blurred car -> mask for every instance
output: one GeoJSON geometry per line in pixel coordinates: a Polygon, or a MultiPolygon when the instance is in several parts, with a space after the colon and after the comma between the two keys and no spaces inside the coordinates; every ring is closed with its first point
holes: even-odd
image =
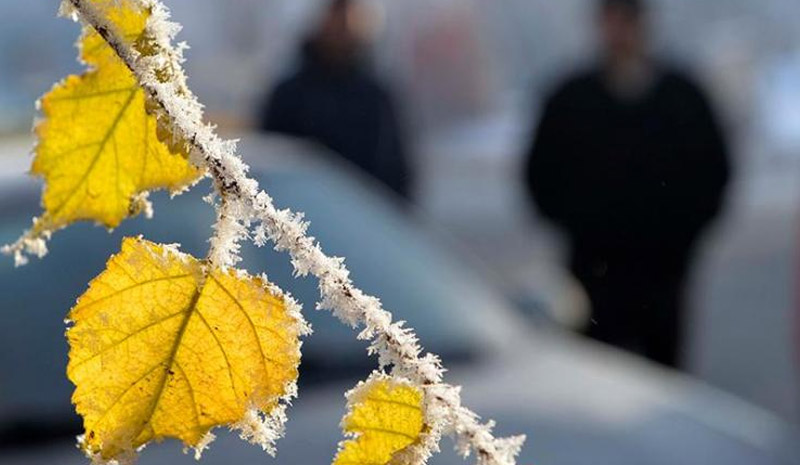
{"type": "MultiPolygon", "coordinates": [[[[529,437],[519,464],[663,464],[788,465],[800,463],[800,434],[770,413],[676,373],[669,372],[609,348],[532,327],[516,315],[507,302],[488,285],[474,264],[453,257],[440,237],[414,217],[388,191],[313,147],[288,140],[248,136],[241,147],[252,173],[279,205],[305,212],[311,228],[329,254],[346,257],[355,282],[367,292],[379,296],[389,310],[416,329],[426,348],[441,355],[449,369],[448,380],[464,386],[464,402],[481,414],[497,420],[499,435],[525,433],[529,437]]],[[[71,387],[65,376],[66,354],[63,317],[92,277],[101,271],[108,256],[118,250],[122,236],[142,234],[152,241],[181,244],[181,250],[204,257],[213,221],[213,209],[200,199],[211,189],[205,182],[181,197],[154,196],[155,218],[130,220],[112,233],[87,224],[75,225],[54,235],[48,256],[16,270],[8,257],[0,263],[0,463],[4,465],[81,464],[88,462],[73,445],[80,426],[69,400],[71,387]]],[[[278,463],[330,463],[341,435],[338,425],[345,408],[343,393],[370,372],[376,361],[365,356],[366,344],[327,313],[313,310],[318,298],[315,279],[294,279],[287,256],[247,245],[243,249],[243,267],[252,272],[267,271],[271,280],[290,292],[302,303],[315,331],[304,343],[300,395],[291,409],[286,436],[278,444],[278,463]]],[[[0,242],[9,243],[30,225],[30,217],[38,211],[39,186],[13,169],[0,177],[0,242]]],[[[257,464],[267,460],[260,449],[243,443],[233,434],[224,431],[203,458],[203,464],[257,464]]],[[[139,462],[144,465],[193,463],[174,440],[146,448],[139,462]]],[[[444,451],[431,461],[435,464],[463,463],[445,444],[444,451]]],[[[6,145],[0,153],[23,152],[18,145],[6,145]]]]}

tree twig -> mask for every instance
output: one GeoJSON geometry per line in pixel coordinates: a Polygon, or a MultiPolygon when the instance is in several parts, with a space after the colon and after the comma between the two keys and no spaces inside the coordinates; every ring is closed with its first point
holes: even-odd
{"type": "Polygon", "coordinates": [[[168,20],[168,11],[159,0],[132,0],[136,5],[151,11],[143,37],[147,44],[146,54],[122,38],[97,4],[91,0],[64,0],[83,22],[95,29],[133,73],[155,107],[157,118],[169,127],[176,138],[192,147],[192,162],[207,170],[223,203],[218,212],[209,260],[219,266],[232,266],[238,261],[238,243],[251,234],[257,245],[264,245],[268,239],[274,242],[276,250],[288,252],[297,275],[312,274],[318,278],[321,299],[317,306],[331,311],[344,322],[354,327],[364,325],[358,338],[372,341],[368,352],[378,355],[380,367],[390,367],[392,375],[408,379],[424,391],[425,420],[429,431],[411,453],[403,457],[405,463],[423,463],[437,447],[442,433],[456,436],[459,451],[464,457],[474,451],[479,465],[513,465],[525,437],[496,438],[490,433],[494,422],[480,423],[476,414],[461,405],[459,388],[443,382],[443,369],[437,356],[423,352],[413,331],[399,322],[393,322],[391,313],[385,310],[378,299],[364,293],[353,284],[342,259],[326,255],[314,239],[306,235],[307,226],[301,215],[275,207],[270,196],[259,188],[258,182],[247,176],[247,167],[235,153],[235,142],[219,139],[212,126],[203,123],[202,107],[188,88],[182,66],[182,46],[174,47],[171,42],[179,27],[168,20]]]}

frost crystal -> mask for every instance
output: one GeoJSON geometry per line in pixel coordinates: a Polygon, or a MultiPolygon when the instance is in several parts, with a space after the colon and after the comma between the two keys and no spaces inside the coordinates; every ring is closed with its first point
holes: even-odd
{"type": "Polygon", "coordinates": [[[211,443],[216,439],[215,435],[209,431],[204,436],[193,449],[194,449],[194,456],[195,460],[200,460],[205,449],[207,449],[211,443]]]}

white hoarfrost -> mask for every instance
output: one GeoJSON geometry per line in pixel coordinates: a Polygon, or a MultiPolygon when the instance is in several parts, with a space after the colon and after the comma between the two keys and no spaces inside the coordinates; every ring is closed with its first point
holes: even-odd
{"type": "MultiPolygon", "coordinates": [[[[513,465],[525,437],[495,438],[492,433],[493,422],[481,423],[477,415],[461,404],[460,389],[443,381],[443,368],[437,356],[423,352],[413,331],[401,322],[394,322],[379,300],[362,292],[351,281],[343,259],[326,255],[314,238],[306,235],[307,225],[300,214],[275,207],[270,196],[259,188],[258,183],[247,176],[247,167],[237,155],[235,142],[222,140],[216,135],[214,127],[203,122],[203,108],[188,88],[182,67],[184,44],[173,46],[172,40],[181,27],[169,20],[168,9],[158,0],[131,0],[134,5],[151,10],[144,35],[157,52],[141,55],[120,37],[94,0],[62,0],[67,4],[64,9],[98,31],[132,71],[156,108],[156,114],[162,124],[167,124],[174,135],[192,148],[191,160],[209,173],[214,181],[219,204],[209,260],[220,266],[232,266],[238,261],[239,241],[250,238],[260,246],[271,240],[276,250],[289,252],[297,276],[312,274],[318,278],[321,299],[316,307],[331,311],[346,324],[363,327],[358,337],[370,341],[369,352],[378,356],[380,369],[389,368],[392,376],[407,380],[423,390],[425,420],[428,430],[421,449],[407,458],[409,464],[422,463],[436,450],[441,436],[447,434],[455,436],[458,450],[465,457],[474,452],[478,465],[513,465]],[[168,78],[164,79],[164,70],[168,70],[168,78]]],[[[281,431],[282,418],[260,418],[253,412],[237,426],[248,439],[256,439],[269,448],[281,431]]]]}

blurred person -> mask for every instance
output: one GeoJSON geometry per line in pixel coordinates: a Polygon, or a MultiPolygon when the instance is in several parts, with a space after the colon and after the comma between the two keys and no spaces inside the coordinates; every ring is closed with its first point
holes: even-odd
{"type": "Polygon", "coordinates": [[[693,252],[700,233],[718,213],[729,174],[728,154],[721,130],[703,91],[687,76],[649,55],[647,9],[644,0],[598,0],[596,18],[601,50],[597,65],[568,79],[548,98],[528,156],[526,184],[540,213],[565,230],[570,246],[569,267],[586,290],[591,306],[591,320],[585,332],[590,337],[643,355],[667,366],[679,367],[685,315],[684,290],[693,252]]]}
{"type": "Polygon", "coordinates": [[[276,87],[263,108],[260,120],[261,129],[314,140],[342,156],[379,180],[404,197],[409,197],[412,179],[404,138],[395,108],[388,92],[370,70],[365,57],[371,21],[369,13],[363,3],[357,0],[331,0],[318,27],[301,46],[302,63],[298,70],[276,87]]]}

